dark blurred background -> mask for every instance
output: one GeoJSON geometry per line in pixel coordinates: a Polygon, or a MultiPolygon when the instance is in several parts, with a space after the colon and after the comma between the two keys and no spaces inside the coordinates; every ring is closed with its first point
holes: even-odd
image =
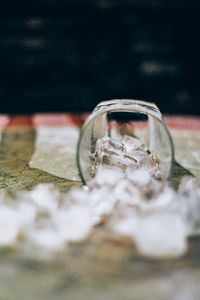
{"type": "Polygon", "coordinates": [[[89,111],[101,100],[117,98],[133,98],[156,102],[164,113],[181,114],[200,114],[199,88],[200,62],[200,1],[185,0],[59,0],[8,1],[3,6],[0,11],[0,113],[19,113],[73,111],[89,111]]]}

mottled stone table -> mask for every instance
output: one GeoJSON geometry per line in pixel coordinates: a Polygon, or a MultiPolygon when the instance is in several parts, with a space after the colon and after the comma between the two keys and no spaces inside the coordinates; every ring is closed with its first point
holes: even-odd
{"type": "MultiPolygon", "coordinates": [[[[83,243],[70,245],[66,253],[50,260],[42,261],[37,259],[24,257],[20,251],[9,249],[0,250],[0,300],[23,299],[29,300],[36,299],[71,299],[96,299],[153,299],[171,299],[169,300],[200,299],[200,238],[194,237],[188,241],[190,250],[184,257],[177,259],[154,260],[140,257],[130,242],[121,243],[117,240],[110,239],[107,233],[99,226],[93,233],[89,240],[83,243]]],[[[9,190],[32,189],[37,183],[54,183],[63,193],[74,186],[80,186],[82,182],[67,179],[56,174],[51,168],[49,172],[45,171],[48,166],[40,169],[31,167],[29,163],[34,154],[38,128],[42,127],[57,128],[80,127],[86,115],[77,115],[62,114],[56,115],[20,116],[15,117],[5,116],[0,117],[1,138],[0,147],[0,188],[9,190]]],[[[200,173],[200,119],[189,117],[167,117],[166,120],[175,142],[177,162],[175,166],[172,181],[177,185],[180,178],[187,173],[198,177],[200,173]]]]}

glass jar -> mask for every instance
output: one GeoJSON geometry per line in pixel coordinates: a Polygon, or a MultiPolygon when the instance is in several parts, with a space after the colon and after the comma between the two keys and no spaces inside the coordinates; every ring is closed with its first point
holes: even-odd
{"type": "Polygon", "coordinates": [[[115,139],[122,140],[125,134],[137,136],[149,149],[156,158],[159,164],[159,168],[163,179],[167,179],[170,176],[174,159],[174,152],[173,141],[164,121],[161,113],[157,106],[153,103],[138,100],[122,99],[116,100],[104,101],[99,103],[90,115],[81,129],[77,149],[77,163],[80,175],[84,184],[91,180],[92,176],[92,162],[91,158],[96,149],[96,143],[98,139],[107,136],[115,139]]]}

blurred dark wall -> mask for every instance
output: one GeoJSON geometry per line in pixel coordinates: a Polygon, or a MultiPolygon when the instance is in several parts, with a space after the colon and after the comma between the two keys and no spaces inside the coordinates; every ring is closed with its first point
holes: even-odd
{"type": "Polygon", "coordinates": [[[181,114],[200,114],[199,88],[200,60],[200,1],[184,0],[180,1],[160,0],[85,0],[31,0],[27,1],[7,1],[0,13],[0,113],[26,113],[42,111],[89,111],[101,100],[117,98],[129,98],[142,99],[156,102],[163,112],[181,114]]]}

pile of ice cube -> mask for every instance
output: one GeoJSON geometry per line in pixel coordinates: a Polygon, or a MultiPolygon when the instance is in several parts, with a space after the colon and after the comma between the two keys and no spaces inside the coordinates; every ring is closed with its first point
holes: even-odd
{"type": "Polygon", "coordinates": [[[148,169],[149,174],[158,179],[161,179],[161,175],[159,170],[158,161],[154,155],[140,140],[134,137],[125,135],[121,142],[112,138],[108,137],[104,137],[97,140],[95,153],[91,155],[92,165],[93,166],[92,171],[92,177],[95,177],[99,166],[105,166],[113,168],[117,168],[124,171],[127,167],[131,167],[134,169],[145,167],[148,169]]]}
{"type": "Polygon", "coordinates": [[[53,253],[65,250],[69,242],[80,242],[88,238],[97,225],[103,226],[111,237],[126,238],[130,239],[140,254],[155,257],[176,257],[184,254],[187,250],[187,240],[188,236],[198,231],[200,227],[200,181],[192,177],[183,178],[178,190],[173,189],[167,182],[162,180],[159,170],[159,162],[151,152],[136,138],[125,136],[122,142],[116,141],[107,137],[98,140],[95,152],[92,157],[93,165],[92,173],[93,177],[87,186],[72,189],[69,193],[61,193],[52,185],[40,184],[31,191],[22,191],[12,195],[4,191],[0,191],[0,246],[16,246],[36,252],[40,254],[46,251],[53,253]]]}

